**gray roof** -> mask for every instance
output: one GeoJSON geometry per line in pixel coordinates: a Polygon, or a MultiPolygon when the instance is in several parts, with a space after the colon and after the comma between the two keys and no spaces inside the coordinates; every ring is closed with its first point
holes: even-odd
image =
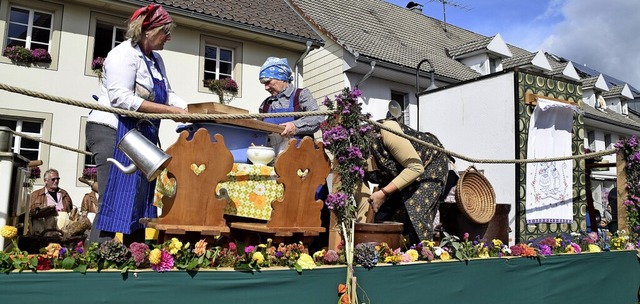
{"type": "MultiPolygon", "coordinates": [[[[480,76],[480,74],[448,56],[446,50],[455,48],[470,42],[485,40],[485,36],[448,24],[445,32],[441,21],[393,4],[380,0],[362,0],[345,2],[344,0],[289,0],[293,5],[298,8],[301,14],[322,31],[346,49],[363,56],[376,60],[414,69],[422,60],[427,59],[432,63],[437,75],[458,80],[468,80],[480,76]]],[[[427,65],[423,65],[425,71],[431,70],[427,65]]]]}
{"type": "Polygon", "coordinates": [[[553,76],[560,75],[561,75],[568,64],[569,61],[563,58],[550,53],[545,52],[545,55],[549,63],[552,68],[552,70],[545,73],[547,75],[553,76]]]}
{"type": "Polygon", "coordinates": [[[478,40],[464,43],[457,46],[454,46],[448,50],[448,54],[453,58],[457,57],[464,54],[468,54],[479,50],[488,49],[488,45],[492,42],[493,37],[485,37],[478,40]]]}
{"type": "Polygon", "coordinates": [[[634,130],[636,131],[640,131],[640,118],[634,114],[630,113],[628,117],[618,113],[609,109],[605,109],[605,113],[590,106],[585,106],[584,109],[585,114],[585,118],[593,119],[596,120],[613,125],[634,130]]]}
{"type": "Polygon", "coordinates": [[[503,69],[507,69],[520,66],[527,65],[531,64],[531,62],[534,58],[536,54],[535,53],[531,53],[529,54],[528,54],[516,57],[516,56],[502,60],[503,68],[503,69]]]}
{"type": "Polygon", "coordinates": [[[186,16],[201,18],[208,22],[222,24],[227,26],[278,37],[283,39],[303,41],[310,40],[317,45],[322,43],[322,38],[289,6],[285,0],[162,0],[143,0],[137,1],[119,0],[123,2],[139,2],[142,6],[146,3],[157,3],[162,5],[172,14],[176,13],[186,16]]]}
{"type": "Polygon", "coordinates": [[[582,85],[583,89],[585,88],[589,88],[594,87],[599,77],[599,76],[600,75],[596,76],[585,78],[582,79],[582,85]]]}
{"type": "Polygon", "coordinates": [[[624,88],[624,85],[616,85],[618,86],[613,86],[609,88],[609,91],[601,93],[604,98],[615,97],[622,97],[622,95],[621,95],[624,88]]]}

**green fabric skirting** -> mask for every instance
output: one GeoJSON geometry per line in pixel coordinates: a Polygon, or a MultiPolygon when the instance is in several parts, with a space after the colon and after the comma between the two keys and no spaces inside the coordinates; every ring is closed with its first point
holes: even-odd
{"type": "MultiPolygon", "coordinates": [[[[519,258],[505,259],[481,259],[464,262],[457,261],[398,265],[380,265],[370,270],[357,267],[356,272],[360,303],[489,303],[493,304],[502,303],[637,303],[640,283],[640,267],[635,250],[554,256],[538,259],[519,258]]],[[[336,267],[322,267],[300,273],[290,269],[270,269],[255,273],[238,271],[206,270],[195,272],[173,271],[162,273],[144,271],[125,274],[111,271],[80,273],[57,271],[31,272],[0,274],[0,303],[229,303],[337,303],[337,286],[346,280],[346,267],[336,267]]]]}

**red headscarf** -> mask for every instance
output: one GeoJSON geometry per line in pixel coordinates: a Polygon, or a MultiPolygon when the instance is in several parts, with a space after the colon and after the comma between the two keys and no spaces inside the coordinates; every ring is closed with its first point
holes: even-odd
{"type": "Polygon", "coordinates": [[[154,4],[150,4],[146,6],[141,8],[140,8],[134,12],[130,19],[130,23],[134,21],[139,17],[144,14],[146,15],[142,24],[142,29],[146,30],[162,26],[169,23],[174,22],[168,13],[162,6],[154,4]]]}

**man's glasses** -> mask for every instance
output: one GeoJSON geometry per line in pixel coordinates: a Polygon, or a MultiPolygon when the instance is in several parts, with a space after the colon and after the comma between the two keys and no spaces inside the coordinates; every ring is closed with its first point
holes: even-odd
{"type": "Polygon", "coordinates": [[[58,178],[49,178],[49,180],[53,181],[60,180],[59,176],[58,178]]]}

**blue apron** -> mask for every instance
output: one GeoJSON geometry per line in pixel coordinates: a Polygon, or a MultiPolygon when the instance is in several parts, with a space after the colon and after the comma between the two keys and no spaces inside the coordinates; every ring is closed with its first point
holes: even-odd
{"type": "MultiPolygon", "coordinates": [[[[289,99],[289,107],[287,108],[277,109],[273,109],[271,105],[270,104],[268,113],[279,113],[294,112],[294,106],[295,90],[291,95],[289,99]]],[[[273,118],[264,118],[264,120],[263,121],[274,124],[281,124],[293,121],[296,119],[293,117],[275,117],[273,118]]]]}
{"type": "MultiPolygon", "coordinates": [[[[142,172],[138,170],[131,174],[125,174],[111,164],[110,171],[103,201],[97,217],[96,229],[112,232],[120,232],[128,234],[145,227],[137,221],[142,218],[157,218],[157,208],[152,205],[156,182],[150,183],[142,172]]],[[[139,124],[140,119],[129,117],[120,116],[116,136],[116,144],[120,141],[129,130],[137,128],[145,137],[156,145],[158,141],[158,131],[160,120],[149,120],[153,126],[146,124],[139,124]]],[[[164,80],[153,77],[148,60],[143,54],[143,59],[153,80],[154,103],[166,104],[168,100],[166,86],[164,80]]],[[[125,166],[130,165],[132,161],[117,147],[114,152],[113,158],[125,166]]],[[[155,68],[162,74],[156,59],[155,68]]]]}

